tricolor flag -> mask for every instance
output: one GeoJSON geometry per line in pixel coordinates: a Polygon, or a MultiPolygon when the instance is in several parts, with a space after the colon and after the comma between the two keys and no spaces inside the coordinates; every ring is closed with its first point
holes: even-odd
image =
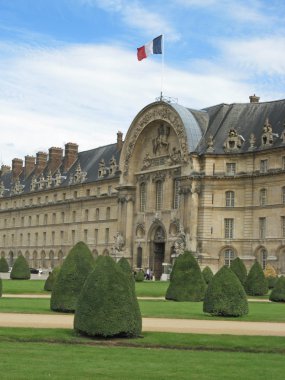
{"type": "Polygon", "coordinates": [[[143,46],[138,48],[137,49],[137,57],[139,61],[140,61],[145,58],[152,54],[162,54],[162,34],[154,39],[143,46]]]}

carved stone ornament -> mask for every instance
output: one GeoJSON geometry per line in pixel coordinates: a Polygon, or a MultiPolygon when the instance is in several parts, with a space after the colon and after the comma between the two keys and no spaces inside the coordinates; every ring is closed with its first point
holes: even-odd
{"type": "Polygon", "coordinates": [[[119,195],[118,198],[118,203],[123,203],[121,204],[131,202],[133,201],[133,197],[130,195],[119,195]]]}
{"type": "Polygon", "coordinates": [[[165,240],[165,236],[163,228],[159,226],[159,228],[158,226],[155,232],[154,238],[154,242],[164,242],[165,240]]]}
{"type": "Polygon", "coordinates": [[[181,150],[175,147],[173,147],[171,152],[169,156],[168,164],[171,165],[175,165],[181,163],[182,159],[181,150]]]}
{"type": "Polygon", "coordinates": [[[37,187],[37,180],[35,175],[33,175],[31,182],[30,189],[31,191],[35,191],[37,187]]]}
{"type": "Polygon", "coordinates": [[[99,163],[98,176],[99,178],[103,177],[107,174],[107,170],[104,159],[101,159],[99,163]]]}
{"type": "Polygon", "coordinates": [[[83,183],[85,180],[87,176],[87,172],[82,171],[80,164],[79,162],[76,168],[74,174],[70,176],[69,183],[70,184],[74,184],[83,183]]]}
{"type": "Polygon", "coordinates": [[[160,181],[164,181],[166,177],[166,173],[156,172],[158,173],[154,173],[152,176],[152,181],[155,182],[160,181]]]}
{"type": "Polygon", "coordinates": [[[150,175],[146,174],[142,174],[137,176],[137,181],[138,183],[142,183],[146,182],[150,179],[150,175]]]}
{"type": "Polygon", "coordinates": [[[176,255],[177,256],[178,256],[184,253],[186,246],[186,237],[183,226],[181,224],[180,229],[178,236],[178,237],[174,243],[174,251],[176,255]]]}
{"type": "MultiPolygon", "coordinates": [[[[146,111],[136,120],[136,125],[130,132],[130,136],[125,143],[127,147],[126,153],[124,159],[123,175],[128,175],[129,166],[129,162],[133,152],[136,141],[138,137],[143,130],[150,122],[160,120],[166,123],[171,126],[174,130],[180,142],[182,159],[184,162],[188,162],[187,136],[182,122],[175,110],[166,105],[162,104],[163,105],[157,105],[146,111]]],[[[161,142],[157,141],[156,140],[155,145],[156,149],[162,146],[161,142]]],[[[163,139],[167,136],[167,129],[163,129],[165,133],[163,139]]]]}
{"type": "Polygon", "coordinates": [[[229,152],[236,151],[240,150],[244,141],[244,139],[240,134],[239,136],[235,129],[230,129],[228,136],[224,143],[224,148],[225,152],[229,152]]]}
{"type": "Polygon", "coordinates": [[[153,148],[153,152],[155,155],[159,155],[163,154],[168,153],[169,147],[169,145],[168,138],[170,134],[170,126],[166,125],[162,123],[157,129],[157,136],[152,140],[153,148]]]}
{"type": "Polygon", "coordinates": [[[16,180],[13,184],[11,188],[11,195],[21,194],[23,191],[24,186],[21,184],[19,179],[16,179],[16,180]]]}
{"type": "Polygon", "coordinates": [[[51,174],[51,173],[49,170],[46,180],[46,187],[47,189],[51,187],[52,185],[53,180],[51,174]]]}
{"type": "Polygon", "coordinates": [[[116,160],[114,156],[112,156],[111,160],[110,158],[109,167],[109,174],[110,176],[115,174],[118,169],[118,166],[116,160]]]}
{"type": "Polygon", "coordinates": [[[136,237],[139,238],[143,238],[145,235],[145,227],[143,223],[139,223],[136,228],[136,237]]]}
{"type": "Polygon", "coordinates": [[[54,185],[54,186],[58,186],[60,185],[62,180],[60,170],[58,169],[55,174],[54,185]]]}
{"type": "Polygon", "coordinates": [[[114,237],[114,251],[117,253],[121,252],[123,247],[125,243],[125,241],[123,235],[119,232],[118,231],[114,237]]]}
{"type": "Polygon", "coordinates": [[[272,127],[270,123],[268,118],[267,117],[265,123],[263,127],[263,132],[261,138],[261,144],[264,146],[269,146],[273,144],[273,138],[272,127]]]}
{"type": "Polygon", "coordinates": [[[248,150],[252,150],[256,149],[256,139],[254,134],[253,133],[250,135],[249,144],[250,142],[250,146],[248,150]]]}
{"type": "Polygon", "coordinates": [[[0,197],[3,197],[5,189],[3,182],[2,180],[0,183],[0,197]]]}
{"type": "Polygon", "coordinates": [[[149,153],[146,153],[146,155],[143,160],[143,165],[142,170],[146,170],[146,169],[150,168],[151,164],[151,159],[149,153]]]}
{"type": "Polygon", "coordinates": [[[214,152],[215,148],[214,150],[214,140],[212,135],[211,134],[208,138],[207,143],[207,152],[214,152]]]}

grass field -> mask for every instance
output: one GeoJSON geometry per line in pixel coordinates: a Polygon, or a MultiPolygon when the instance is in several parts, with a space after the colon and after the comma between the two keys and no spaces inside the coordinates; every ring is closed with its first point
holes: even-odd
{"type": "Polygon", "coordinates": [[[195,380],[224,379],[281,379],[284,375],[285,366],[282,354],[254,353],[194,351],[166,349],[155,349],[97,346],[36,343],[26,343],[0,342],[1,368],[1,379],[92,379],[96,378],[103,379],[137,379],[141,380],[148,379],[191,379],[195,380]]]}
{"type": "MultiPolygon", "coordinates": [[[[203,313],[203,302],[176,302],[160,300],[141,300],[139,301],[141,312],[143,317],[174,318],[219,320],[224,319],[220,317],[213,317],[207,314],[203,313]]],[[[285,304],[281,303],[271,303],[263,302],[259,303],[253,302],[249,302],[249,314],[246,316],[237,318],[223,318],[228,320],[257,321],[270,322],[285,322],[285,304]]],[[[52,313],[50,310],[50,299],[35,299],[13,298],[0,298],[0,312],[31,313],[44,313],[42,314],[52,313]]]]}

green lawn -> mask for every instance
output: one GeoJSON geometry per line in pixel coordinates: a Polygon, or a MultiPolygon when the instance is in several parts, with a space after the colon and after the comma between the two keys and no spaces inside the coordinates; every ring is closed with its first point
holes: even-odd
{"type": "MultiPolygon", "coordinates": [[[[202,302],[176,302],[160,300],[141,300],[139,301],[141,312],[143,317],[176,318],[195,319],[221,320],[221,317],[213,317],[202,312],[203,305],[202,302]]],[[[249,315],[238,318],[223,318],[229,320],[256,321],[275,322],[285,322],[285,303],[261,303],[251,302],[249,305],[249,315]]],[[[50,299],[34,299],[12,298],[0,298],[0,312],[33,313],[52,313],[50,310],[50,299]]]]}
{"type": "Polygon", "coordinates": [[[50,292],[48,292],[44,291],[44,286],[45,280],[9,280],[5,279],[3,280],[2,281],[2,292],[8,294],[50,294],[50,292]]]}
{"type": "Polygon", "coordinates": [[[227,352],[192,351],[182,350],[156,349],[76,345],[57,344],[0,342],[1,374],[1,379],[83,379],[137,379],[141,380],[148,379],[182,379],[200,380],[219,379],[252,379],[280,379],[284,377],[285,363],[281,354],[227,352]]]}
{"type": "Polygon", "coordinates": [[[191,350],[228,351],[232,351],[260,353],[285,353],[285,340],[283,337],[259,336],[243,336],[221,335],[189,334],[174,333],[148,332],[143,332],[143,338],[129,339],[98,340],[82,336],[76,333],[71,329],[50,329],[28,328],[0,328],[0,342],[6,342],[55,343],[78,344],[124,346],[151,348],[162,348],[191,350]]]}

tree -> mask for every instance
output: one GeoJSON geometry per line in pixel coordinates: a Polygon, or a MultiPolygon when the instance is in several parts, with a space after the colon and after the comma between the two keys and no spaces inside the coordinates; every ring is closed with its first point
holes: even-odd
{"type": "Polygon", "coordinates": [[[205,281],[207,285],[210,283],[214,275],[210,267],[208,266],[207,266],[202,270],[202,274],[205,281]]]}
{"type": "Polygon", "coordinates": [[[260,264],[256,261],[255,261],[248,274],[247,279],[245,283],[245,289],[247,294],[249,295],[256,296],[263,295],[267,294],[268,290],[268,285],[262,269],[260,264]]]}
{"type": "Polygon", "coordinates": [[[229,267],[223,266],[214,276],[206,291],[203,307],[203,311],[217,316],[229,316],[236,317],[248,314],[248,306],[247,297],[244,289],[237,276],[232,271],[229,267]]]}
{"type": "Polygon", "coordinates": [[[53,272],[50,272],[48,277],[45,282],[44,286],[44,290],[48,291],[52,291],[53,287],[57,277],[60,270],[60,267],[56,267],[51,271],[53,272]]]}
{"type": "Polygon", "coordinates": [[[10,279],[14,279],[23,280],[30,279],[31,276],[29,266],[27,261],[23,255],[19,255],[14,264],[11,271],[10,275],[10,279]]]}
{"type": "Polygon", "coordinates": [[[78,242],[70,251],[63,263],[57,277],[56,281],[52,290],[50,305],[51,306],[51,310],[63,312],[74,312],[80,292],[86,279],[94,267],[94,259],[89,249],[86,244],[82,242],[78,242]]]}
{"type": "Polygon", "coordinates": [[[247,270],[243,261],[238,257],[236,257],[231,263],[230,268],[236,275],[240,281],[243,286],[245,286],[245,284],[247,277],[247,270]]]}
{"type": "Polygon", "coordinates": [[[1,257],[0,260],[0,272],[5,273],[9,272],[9,266],[7,260],[6,261],[5,257],[1,257]]]}
{"type": "Polygon", "coordinates": [[[187,251],[178,257],[175,262],[172,271],[170,275],[170,283],[168,288],[166,294],[165,298],[169,300],[180,301],[201,301],[204,297],[206,286],[206,284],[197,261],[194,257],[192,253],[187,251]]]}
{"type": "Polygon", "coordinates": [[[271,301],[278,302],[285,302],[285,278],[284,276],[280,276],[282,277],[279,277],[271,293],[269,298],[271,301]]]}
{"type": "Polygon", "coordinates": [[[276,285],[278,278],[277,273],[275,269],[272,265],[268,263],[265,268],[264,271],[265,278],[267,279],[268,287],[270,289],[274,288],[275,284],[276,285]]]}
{"type": "Polygon", "coordinates": [[[135,275],[135,281],[138,282],[143,282],[144,280],[144,272],[141,270],[139,270],[135,275]]]}
{"type": "Polygon", "coordinates": [[[88,276],[78,300],[78,304],[75,312],[74,327],[78,332],[85,335],[103,337],[112,337],[116,336],[125,337],[135,337],[141,335],[142,320],[133,285],[130,280],[129,274],[117,264],[110,257],[106,256],[96,266],[92,273],[88,276]]]}

